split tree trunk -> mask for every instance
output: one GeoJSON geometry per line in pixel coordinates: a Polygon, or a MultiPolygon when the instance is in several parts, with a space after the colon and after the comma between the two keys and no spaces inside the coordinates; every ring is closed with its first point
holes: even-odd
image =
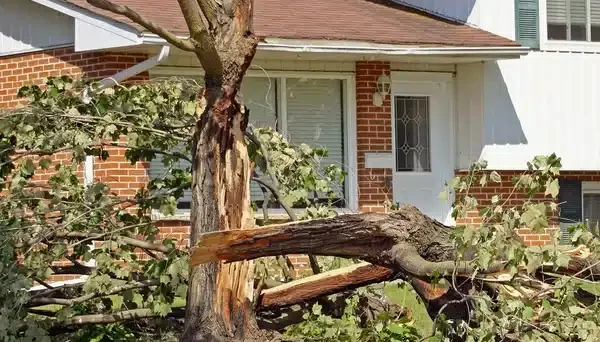
{"type": "MultiPolygon", "coordinates": [[[[210,66],[215,63],[198,52],[198,56],[205,69],[205,90],[206,108],[197,124],[194,138],[191,222],[190,242],[193,247],[203,233],[221,230],[244,229],[253,227],[253,217],[250,205],[249,190],[251,171],[245,139],[245,134],[249,114],[241,99],[240,91],[242,79],[255,53],[256,41],[249,33],[251,1],[239,0],[233,2],[234,15],[226,30],[216,32],[214,47],[219,59],[218,66],[210,66]]],[[[185,326],[181,341],[245,341],[257,331],[257,327],[251,303],[253,289],[251,271],[253,266],[249,260],[235,263],[214,262],[191,268],[185,326]]],[[[223,14],[226,19],[231,18],[223,14]]]]}

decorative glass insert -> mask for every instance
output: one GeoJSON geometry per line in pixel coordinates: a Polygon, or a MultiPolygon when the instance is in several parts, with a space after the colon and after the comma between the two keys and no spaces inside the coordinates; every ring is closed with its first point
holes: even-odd
{"type": "Polygon", "coordinates": [[[396,162],[396,171],[401,172],[431,172],[430,139],[430,114],[429,97],[423,96],[396,96],[395,98],[396,162]]]}

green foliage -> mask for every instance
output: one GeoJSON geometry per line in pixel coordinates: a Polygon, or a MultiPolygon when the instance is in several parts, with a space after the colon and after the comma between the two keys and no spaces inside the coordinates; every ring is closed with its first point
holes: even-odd
{"type": "Polygon", "coordinates": [[[286,336],[295,340],[306,341],[313,341],[334,342],[338,341],[359,342],[401,342],[418,341],[418,334],[414,327],[414,323],[405,318],[392,317],[388,314],[384,312],[379,314],[377,318],[364,324],[361,323],[361,319],[357,316],[358,304],[360,299],[357,294],[346,299],[346,306],[343,314],[341,318],[334,318],[322,313],[322,306],[317,303],[312,306],[312,310],[304,314],[304,322],[289,327],[286,331],[286,336]]]}
{"type": "Polygon", "coordinates": [[[106,325],[95,325],[87,326],[77,332],[72,339],[73,342],[132,342],[138,340],[131,329],[119,324],[110,324],[106,325]]]}
{"type": "MultiPolygon", "coordinates": [[[[343,185],[346,173],[341,165],[322,165],[322,160],[328,155],[325,147],[312,148],[306,144],[294,145],[290,143],[278,132],[269,127],[255,129],[255,135],[263,146],[268,150],[270,166],[279,183],[279,188],[283,201],[291,206],[305,208],[304,212],[299,217],[303,219],[326,217],[335,215],[335,211],[331,209],[344,201],[343,185]],[[325,202],[320,201],[325,198],[325,202]]],[[[255,163],[257,174],[268,175],[267,162],[259,146],[251,143],[249,147],[250,159],[255,163]]],[[[274,200],[271,194],[270,199],[274,200]]]]}
{"type": "MultiPolygon", "coordinates": [[[[152,220],[153,209],[169,216],[175,213],[178,200],[191,185],[191,146],[193,130],[200,114],[197,110],[197,96],[200,86],[191,80],[171,79],[125,87],[98,89],[96,83],[62,77],[47,79],[42,87],[31,85],[20,89],[19,96],[29,101],[27,105],[0,114],[0,187],[5,193],[0,199],[0,303],[0,341],[20,340],[47,341],[46,329],[76,316],[123,312],[136,309],[149,309],[163,317],[187,294],[187,248],[178,241],[158,237],[159,229],[152,220]],[[81,164],[88,156],[107,161],[116,148],[125,149],[124,158],[131,164],[161,160],[167,172],[153,177],[133,195],[126,198],[112,192],[108,184],[97,180],[86,185],[81,176],[81,164]],[[75,273],[87,273],[80,284],[59,293],[43,288],[30,292],[34,282],[45,282],[62,269],[55,265],[66,260],[74,260],[79,268],[75,273]],[[54,318],[28,314],[28,307],[38,299],[53,296],[61,300],[54,318]],[[52,157],[57,153],[67,154],[72,158],[58,161],[52,157]],[[86,266],[92,259],[94,266],[86,266]]],[[[304,208],[303,218],[335,215],[330,206],[343,199],[342,185],[345,174],[340,166],[331,165],[321,166],[321,159],[327,155],[326,149],[292,145],[271,129],[258,128],[257,132],[261,142],[267,147],[285,202],[304,208]],[[327,198],[325,202],[314,201],[314,194],[327,198]]],[[[119,325],[113,325],[103,328],[92,328],[80,331],[88,338],[100,341],[116,340],[127,335],[119,325]]],[[[265,160],[257,145],[249,144],[257,170],[264,170],[265,160]]]]}

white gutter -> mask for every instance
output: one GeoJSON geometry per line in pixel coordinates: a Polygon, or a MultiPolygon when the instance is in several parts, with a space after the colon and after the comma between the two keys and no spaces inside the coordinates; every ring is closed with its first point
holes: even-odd
{"type": "MultiPolygon", "coordinates": [[[[94,90],[96,91],[119,84],[121,82],[138,74],[146,71],[166,60],[170,52],[170,46],[165,44],[161,48],[158,54],[146,60],[131,67],[121,71],[114,75],[106,78],[100,81],[98,87],[94,90]]],[[[92,183],[94,178],[94,169],[93,164],[94,160],[93,156],[87,156],[84,165],[84,183],[86,186],[92,183]]],[[[90,99],[90,88],[84,90],[83,95],[83,103],[89,103],[90,99]]]]}
{"type": "MultiPolygon", "coordinates": [[[[482,47],[424,47],[406,46],[346,41],[325,42],[317,40],[272,39],[269,39],[265,42],[259,42],[258,46],[258,50],[265,51],[288,52],[297,53],[322,53],[373,54],[397,56],[470,56],[481,55],[504,56],[521,56],[530,53],[530,47],[516,46],[492,47],[480,46],[482,47]]],[[[163,39],[154,34],[142,33],[142,44],[167,44],[163,39]]]]}
{"type": "Polygon", "coordinates": [[[100,81],[97,89],[101,89],[112,86],[117,85],[121,82],[136,75],[146,71],[159,64],[165,60],[169,56],[170,50],[170,46],[165,44],[166,45],[162,45],[160,52],[156,55],[142,62],[120,72],[112,76],[106,78],[100,81]]]}
{"type": "Polygon", "coordinates": [[[316,53],[340,53],[363,54],[372,54],[402,56],[418,55],[435,56],[455,56],[459,55],[463,56],[482,55],[499,55],[503,56],[510,55],[527,55],[531,48],[518,46],[516,47],[409,47],[385,47],[353,46],[349,45],[339,46],[315,45],[302,45],[260,42],[258,48],[259,50],[301,53],[301,52],[316,53]]]}

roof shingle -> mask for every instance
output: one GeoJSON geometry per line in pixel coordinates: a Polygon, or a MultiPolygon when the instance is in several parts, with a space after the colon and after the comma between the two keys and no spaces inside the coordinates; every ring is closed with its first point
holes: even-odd
{"type": "MultiPolygon", "coordinates": [[[[519,46],[517,42],[465,24],[454,22],[387,0],[254,0],[254,32],[260,38],[277,38],[356,41],[400,45],[486,47],[519,46]]],[[[112,0],[116,3],[128,6],[153,22],[177,34],[187,34],[187,27],[176,0],[112,0]]],[[[85,0],[63,0],[119,21],[132,25],[129,19],[91,7],[85,0]]]]}

